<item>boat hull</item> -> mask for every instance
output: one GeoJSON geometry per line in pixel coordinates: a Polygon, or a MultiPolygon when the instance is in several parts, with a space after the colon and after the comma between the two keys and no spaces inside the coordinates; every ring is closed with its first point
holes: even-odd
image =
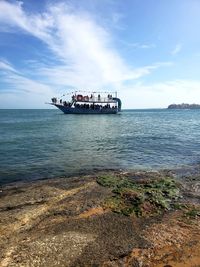
{"type": "Polygon", "coordinates": [[[54,104],[56,107],[60,109],[63,113],[68,114],[114,114],[118,113],[118,109],[114,108],[115,109],[110,108],[100,109],[90,109],[74,107],[67,107],[63,105],[55,104],[54,104]]]}

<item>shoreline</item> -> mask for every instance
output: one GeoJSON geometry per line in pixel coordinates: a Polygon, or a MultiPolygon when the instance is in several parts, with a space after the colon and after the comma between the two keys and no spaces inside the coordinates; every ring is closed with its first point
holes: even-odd
{"type": "Polygon", "coordinates": [[[22,179],[16,178],[16,179],[12,181],[8,180],[8,182],[3,179],[3,181],[0,181],[0,189],[6,186],[13,185],[18,185],[43,181],[48,181],[60,179],[70,179],[76,177],[88,176],[88,175],[92,176],[93,175],[94,176],[100,173],[109,172],[117,173],[124,172],[142,172],[169,173],[177,179],[182,179],[189,177],[193,175],[200,175],[200,162],[196,163],[194,163],[182,165],[175,165],[169,168],[170,167],[160,167],[156,168],[152,167],[136,168],[102,168],[86,169],[82,171],[79,171],[68,174],[56,176],[48,177],[42,177],[27,179],[22,179]]]}
{"type": "Polygon", "coordinates": [[[1,239],[0,244],[0,266],[75,266],[147,266],[151,267],[168,265],[186,267],[200,264],[200,257],[198,253],[200,246],[200,217],[199,213],[200,203],[199,193],[200,189],[200,173],[197,165],[196,169],[191,169],[187,176],[187,170],[173,174],[174,170],[152,171],[127,171],[123,170],[113,171],[103,171],[93,174],[39,180],[9,184],[0,187],[0,211],[1,215],[0,226],[1,239]],[[163,191],[158,191],[160,184],[160,179],[165,182],[165,179],[172,179],[173,183],[167,198],[167,202],[163,204],[164,199],[154,199],[157,193],[167,191],[169,183],[164,183],[163,191]],[[151,199],[147,198],[146,181],[148,181],[150,188],[155,181],[159,182],[158,186],[153,187],[153,194],[151,199]],[[120,205],[110,202],[110,198],[119,200],[120,196],[120,205]],[[140,195],[145,196],[146,200],[142,204],[140,195]],[[123,189],[115,194],[116,186],[123,189]],[[138,202],[141,207],[138,213],[138,202]],[[129,183],[134,180],[134,186],[129,183]],[[171,204],[165,207],[169,200],[171,204]],[[138,200],[138,192],[140,197],[140,203],[138,200]],[[127,192],[124,196],[124,187],[127,192]],[[124,203],[130,206],[124,207],[124,203]],[[175,185],[179,186],[176,191],[175,185]]]}

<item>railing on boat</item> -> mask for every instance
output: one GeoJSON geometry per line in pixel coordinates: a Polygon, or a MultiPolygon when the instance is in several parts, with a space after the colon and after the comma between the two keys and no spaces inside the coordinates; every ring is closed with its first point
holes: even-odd
{"type": "MultiPolygon", "coordinates": [[[[92,104],[93,103],[112,104],[116,104],[116,102],[118,102],[116,97],[114,97],[110,94],[109,94],[106,96],[101,96],[99,93],[98,96],[96,96],[93,94],[89,95],[91,96],[85,95],[77,94],[77,96],[76,93],[72,96],[71,103],[72,104],[77,102],[84,103],[88,103],[92,104]]],[[[53,99],[52,97],[52,104],[59,104],[63,105],[63,103],[70,103],[70,101],[64,101],[60,98],[57,99],[55,96],[53,99]]],[[[117,95],[117,93],[114,94],[117,95]]],[[[65,96],[64,94],[63,96],[65,96]]]]}
{"type": "Polygon", "coordinates": [[[94,97],[94,95],[91,99],[91,97],[87,98],[86,97],[80,98],[75,98],[74,101],[79,102],[84,102],[95,103],[93,102],[100,103],[116,103],[116,100],[114,100],[111,98],[106,97],[102,97],[98,98],[100,97],[94,97]]]}

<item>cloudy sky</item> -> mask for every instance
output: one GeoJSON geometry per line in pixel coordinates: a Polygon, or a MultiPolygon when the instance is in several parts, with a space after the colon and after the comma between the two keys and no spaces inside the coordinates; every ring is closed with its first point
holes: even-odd
{"type": "Polygon", "coordinates": [[[92,91],[105,90],[117,91],[123,102],[123,108],[162,108],[171,103],[200,103],[200,0],[128,0],[124,1],[118,0],[43,0],[39,1],[33,0],[18,1],[14,0],[0,0],[0,108],[48,108],[45,104],[53,96],[60,96],[75,89],[92,91]]]}

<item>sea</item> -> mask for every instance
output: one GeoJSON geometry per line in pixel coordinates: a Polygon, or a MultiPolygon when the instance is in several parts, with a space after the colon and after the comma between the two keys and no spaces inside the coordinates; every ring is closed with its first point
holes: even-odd
{"type": "Polygon", "coordinates": [[[118,114],[112,115],[66,115],[56,109],[36,110],[0,110],[0,184],[9,183],[19,181],[29,181],[39,179],[59,177],[66,177],[74,175],[93,172],[101,170],[148,170],[171,169],[181,166],[200,164],[200,110],[181,110],[159,109],[131,110],[125,110],[118,114]]]}

